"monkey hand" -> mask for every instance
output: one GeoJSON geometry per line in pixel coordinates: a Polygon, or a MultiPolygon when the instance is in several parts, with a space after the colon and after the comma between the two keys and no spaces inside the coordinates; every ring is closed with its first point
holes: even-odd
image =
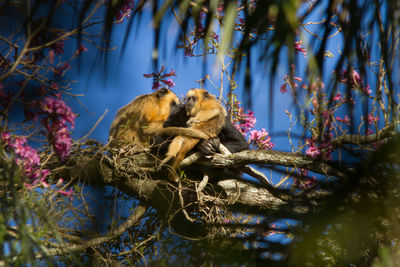
{"type": "Polygon", "coordinates": [[[212,155],[219,152],[220,141],[218,137],[213,137],[206,140],[201,140],[198,145],[198,149],[205,155],[212,155]]]}
{"type": "Polygon", "coordinates": [[[201,122],[199,121],[201,120],[197,120],[193,118],[190,118],[187,122],[187,126],[190,127],[194,124],[197,123],[201,122]]]}

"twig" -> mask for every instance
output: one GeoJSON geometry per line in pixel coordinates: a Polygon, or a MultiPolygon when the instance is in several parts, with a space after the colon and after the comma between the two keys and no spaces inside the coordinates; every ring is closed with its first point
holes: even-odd
{"type": "Polygon", "coordinates": [[[99,118],[92,128],[87,134],[76,141],[75,144],[80,142],[85,139],[93,132],[100,122],[108,112],[108,109],[106,109],[102,116],[99,118]]]}

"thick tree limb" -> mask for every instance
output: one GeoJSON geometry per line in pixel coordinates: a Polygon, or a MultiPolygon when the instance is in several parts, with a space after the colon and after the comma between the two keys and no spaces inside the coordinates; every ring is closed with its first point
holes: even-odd
{"type": "Polygon", "coordinates": [[[229,155],[215,155],[211,161],[210,165],[213,167],[217,167],[224,168],[228,167],[241,166],[249,164],[282,166],[293,167],[306,169],[318,173],[336,176],[343,176],[352,173],[353,169],[341,167],[340,166],[336,167],[332,164],[329,164],[310,157],[292,153],[278,151],[256,150],[249,150],[229,155]]]}

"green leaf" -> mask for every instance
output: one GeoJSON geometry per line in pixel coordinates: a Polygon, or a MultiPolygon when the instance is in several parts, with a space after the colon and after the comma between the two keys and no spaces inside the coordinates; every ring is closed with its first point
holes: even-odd
{"type": "Polygon", "coordinates": [[[225,10],[224,24],[223,31],[223,35],[221,41],[221,46],[218,52],[219,52],[219,56],[223,56],[228,48],[232,40],[234,24],[237,16],[236,6],[236,2],[230,2],[227,6],[225,10]]]}

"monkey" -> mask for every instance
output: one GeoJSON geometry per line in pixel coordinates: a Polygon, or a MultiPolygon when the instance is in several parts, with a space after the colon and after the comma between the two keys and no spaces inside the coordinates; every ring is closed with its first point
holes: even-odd
{"type": "MultiPolygon", "coordinates": [[[[189,129],[192,129],[200,132],[208,136],[208,139],[217,137],[225,123],[227,114],[225,109],[215,96],[209,93],[204,89],[190,89],[186,95],[185,112],[189,118],[186,123],[189,129]]],[[[185,135],[178,135],[173,139],[168,148],[168,152],[166,154],[166,158],[161,162],[161,166],[163,166],[170,162],[171,167],[173,171],[169,172],[168,177],[171,181],[176,182],[180,181],[175,174],[175,171],[180,163],[191,149],[198,144],[201,139],[185,135]]]]}
{"type": "MultiPolygon", "coordinates": [[[[237,128],[233,125],[228,116],[225,119],[225,123],[222,128],[220,133],[217,137],[203,140],[195,147],[205,155],[211,155],[217,153],[221,142],[231,153],[236,153],[245,150],[249,150],[249,145],[242,134],[241,134],[237,128]]],[[[187,127],[186,123],[189,119],[186,113],[184,104],[180,104],[171,108],[170,114],[166,121],[164,122],[163,127],[167,129],[174,127],[187,127]]],[[[164,144],[169,144],[168,140],[172,138],[170,135],[165,134],[165,135],[155,135],[152,145],[152,151],[154,154],[159,153],[165,153],[168,147],[164,144]]]]}
{"type": "Polygon", "coordinates": [[[166,88],[162,88],[157,91],[150,94],[147,94],[136,97],[133,101],[118,110],[117,114],[113,121],[109,131],[109,139],[111,147],[119,147],[123,145],[132,144],[141,147],[148,146],[150,141],[151,136],[163,134],[174,135],[184,135],[204,139],[208,139],[208,136],[196,130],[185,128],[177,128],[171,127],[167,129],[163,129],[163,124],[169,116],[171,108],[177,106],[180,102],[178,97],[173,92],[166,88]]]}
{"type": "Polygon", "coordinates": [[[162,129],[163,124],[169,115],[171,107],[178,105],[180,102],[178,97],[173,92],[166,88],[161,88],[155,92],[148,94],[138,96],[131,102],[120,109],[118,111],[109,131],[109,142],[112,147],[118,147],[122,145],[131,144],[142,146],[148,145],[149,141],[149,137],[153,135],[158,129],[162,129]]]}

